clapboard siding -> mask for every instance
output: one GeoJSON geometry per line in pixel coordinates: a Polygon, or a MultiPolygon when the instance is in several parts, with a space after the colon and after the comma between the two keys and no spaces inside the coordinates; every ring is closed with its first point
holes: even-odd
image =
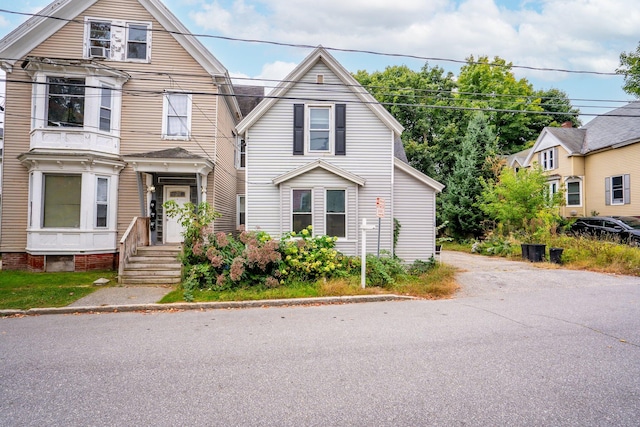
{"type": "Polygon", "coordinates": [[[235,167],[235,148],[236,138],[231,130],[235,124],[230,111],[226,106],[226,101],[221,99],[216,130],[216,164],[212,175],[215,188],[214,209],[222,215],[214,222],[214,228],[216,232],[220,232],[230,233],[236,230],[236,210],[237,200],[236,196],[237,180],[237,173],[235,167]]]}
{"type": "Polygon", "coordinates": [[[0,241],[0,252],[24,252],[27,242],[26,231],[28,223],[28,186],[29,178],[27,169],[18,162],[17,157],[22,153],[29,151],[30,143],[29,137],[31,110],[31,79],[22,69],[15,67],[13,73],[7,75],[5,105],[7,113],[4,134],[2,194],[2,210],[0,230],[2,230],[2,237],[0,241]]]}
{"type": "Polygon", "coordinates": [[[435,244],[435,191],[425,187],[425,185],[403,171],[396,169],[394,184],[394,216],[400,222],[401,227],[395,251],[396,255],[406,263],[411,263],[418,259],[426,261],[434,254],[435,244]]]}
{"type": "MultiPolygon", "coordinates": [[[[116,20],[150,22],[153,31],[151,35],[151,63],[103,60],[104,65],[127,73],[132,77],[123,85],[120,154],[125,155],[181,147],[216,164],[216,169],[207,179],[207,199],[223,216],[215,223],[221,232],[235,230],[236,182],[233,154],[233,133],[235,122],[228,103],[218,96],[218,88],[209,74],[161,25],[139,2],[130,0],[99,0],[26,55],[28,56],[75,59],[83,59],[84,21],[86,17],[116,20]],[[164,91],[183,91],[192,93],[191,139],[187,140],[162,139],[163,95],[164,91]]],[[[7,83],[7,108],[12,114],[5,131],[5,162],[4,201],[2,221],[2,251],[25,250],[28,197],[25,188],[28,178],[26,169],[15,160],[18,154],[29,151],[29,140],[31,108],[31,85],[7,83]]],[[[141,215],[136,175],[131,164],[121,171],[118,192],[118,240],[134,217],[141,215]]],[[[12,80],[30,80],[17,65],[10,76],[12,80]]]]}
{"type": "MultiPolygon", "coordinates": [[[[247,158],[248,202],[247,223],[248,228],[259,228],[276,235],[289,230],[279,230],[280,194],[272,183],[272,179],[319,158],[366,179],[366,183],[358,192],[358,224],[361,218],[368,218],[371,223],[376,217],[376,197],[385,198],[389,205],[391,198],[393,133],[366,105],[362,104],[356,95],[343,87],[337,90],[344,83],[319,61],[302,79],[287,92],[287,99],[279,99],[247,132],[247,158]],[[346,156],[322,155],[293,156],[293,107],[294,103],[324,104],[346,103],[346,156]],[[315,84],[317,74],[323,74],[325,85],[315,84]]],[[[392,250],[392,218],[389,209],[382,223],[381,244],[383,249],[392,250]]],[[[376,239],[368,239],[368,250],[373,252],[376,248],[376,239]]],[[[322,185],[321,179],[317,184],[322,185]]]]}

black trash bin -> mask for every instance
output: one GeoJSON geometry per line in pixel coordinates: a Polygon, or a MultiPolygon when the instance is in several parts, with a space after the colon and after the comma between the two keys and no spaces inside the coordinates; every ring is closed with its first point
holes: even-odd
{"type": "Polygon", "coordinates": [[[530,243],[528,252],[529,254],[529,260],[533,262],[542,262],[544,258],[546,250],[546,245],[542,244],[531,244],[530,243]]]}
{"type": "Polygon", "coordinates": [[[551,248],[549,249],[549,253],[550,261],[553,263],[560,264],[562,263],[561,259],[563,251],[563,248],[551,248]]]}
{"type": "Polygon", "coordinates": [[[522,254],[522,258],[528,260],[529,258],[529,244],[523,244],[525,243],[521,244],[522,254]]]}

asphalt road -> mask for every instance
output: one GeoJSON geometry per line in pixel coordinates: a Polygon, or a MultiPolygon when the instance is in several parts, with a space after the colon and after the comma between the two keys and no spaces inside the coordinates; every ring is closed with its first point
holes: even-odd
{"type": "Polygon", "coordinates": [[[0,425],[5,426],[122,426],[126,425],[279,426],[639,426],[640,414],[640,278],[536,268],[527,263],[516,263],[445,253],[442,260],[465,267],[458,277],[464,288],[454,300],[390,302],[344,305],[173,312],[61,315],[0,319],[0,425]]]}

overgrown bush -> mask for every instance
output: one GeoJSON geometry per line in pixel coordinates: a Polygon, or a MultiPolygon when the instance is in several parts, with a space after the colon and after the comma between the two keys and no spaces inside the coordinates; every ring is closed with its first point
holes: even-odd
{"type": "Polygon", "coordinates": [[[476,253],[488,255],[493,255],[506,256],[511,254],[515,246],[513,240],[509,237],[505,237],[500,235],[492,234],[482,241],[477,241],[473,243],[471,251],[472,253],[476,253]]]}
{"type": "Polygon", "coordinates": [[[380,258],[372,254],[367,254],[366,275],[366,285],[387,287],[394,284],[397,277],[406,274],[406,270],[400,259],[396,257],[392,257],[388,251],[381,251],[380,258]]]}
{"type": "MultiPolygon", "coordinates": [[[[298,233],[293,232],[285,234],[278,242],[266,233],[260,231],[242,232],[238,237],[220,232],[214,234],[212,224],[219,215],[206,203],[195,206],[189,203],[182,207],[172,202],[166,202],[165,207],[168,216],[179,216],[184,230],[184,243],[181,261],[185,267],[183,281],[184,298],[188,301],[193,300],[194,290],[205,289],[218,291],[254,287],[273,288],[294,283],[315,281],[319,279],[351,276],[360,274],[361,258],[346,256],[335,249],[336,238],[324,235],[314,237],[310,226],[298,233]]],[[[367,285],[388,287],[395,283],[397,278],[407,273],[400,259],[393,257],[383,250],[380,258],[373,255],[367,255],[367,285]]],[[[426,263],[418,268],[426,269],[426,263]]]]}

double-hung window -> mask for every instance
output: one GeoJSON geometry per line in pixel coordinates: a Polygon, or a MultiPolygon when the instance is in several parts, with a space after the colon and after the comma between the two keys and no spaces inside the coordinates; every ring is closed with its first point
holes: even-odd
{"type": "Polygon", "coordinates": [[[309,189],[294,189],[292,192],[292,220],[293,224],[292,231],[299,232],[311,225],[312,225],[312,191],[309,189]]]}
{"type": "Polygon", "coordinates": [[[127,27],[126,59],[142,60],[144,61],[148,60],[148,33],[149,29],[147,24],[129,24],[127,27]]]}
{"type": "Polygon", "coordinates": [[[84,127],[85,95],[85,79],[57,77],[47,77],[48,89],[48,96],[47,119],[48,126],[67,127],[84,127]]]}
{"type": "Polygon", "coordinates": [[[325,232],[328,236],[337,237],[346,237],[346,219],[345,190],[326,190],[326,228],[325,232]]]}
{"type": "Polygon", "coordinates": [[[111,50],[111,23],[102,21],[91,21],[89,24],[88,57],[96,57],[109,58],[111,50]]]}
{"type": "Polygon", "coordinates": [[[309,146],[308,148],[309,152],[330,152],[331,148],[331,107],[309,107],[309,146]]]}
{"type": "Polygon", "coordinates": [[[581,206],[581,186],[580,181],[570,181],[566,183],[567,192],[566,197],[567,206],[581,206]]]}
{"type": "Polygon", "coordinates": [[[541,163],[543,170],[552,170],[556,168],[556,148],[552,148],[543,151],[540,153],[541,159],[541,163]]]}
{"type": "Polygon", "coordinates": [[[238,195],[237,200],[237,224],[238,228],[239,228],[246,225],[246,208],[245,199],[246,201],[245,195],[238,195]]]}
{"type": "Polygon", "coordinates": [[[624,175],[620,175],[608,177],[605,178],[605,205],[621,205],[630,203],[630,177],[629,173],[624,175]]]}
{"type": "Polygon", "coordinates": [[[105,177],[98,177],[96,183],[96,211],[95,224],[96,228],[106,228],[108,224],[107,220],[108,216],[108,201],[109,179],[105,177]]]}
{"type": "Polygon", "coordinates": [[[244,138],[240,140],[239,149],[239,155],[238,164],[239,168],[245,168],[246,166],[246,142],[244,138]]]}
{"type": "Polygon", "coordinates": [[[82,175],[44,174],[44,188],[42,224],[43,228],[80,228],[81,206],[81,187],[82,175]]]}
{"type": "Polygon", "coordinates": [[[624,204],[624,195],[623,176],[612,176],[611,179],[611,200],[612,204],[624,204]]]}
{"type": "Polygon", "coordinates": [[[164,98],[164,115],[163,134],[166,139],[188,139],[190,135],[191,119],[191,95],[186,93],[176,92],[166,92],[164,98]]]}
{"type": "Polygon", "coordinates": [[[102,131],[109,132],[111,131],[112,113],[112,88],[106,86],[102,86],[101,91],[101,98],[99,118],[99,129],[102,131]]]}

